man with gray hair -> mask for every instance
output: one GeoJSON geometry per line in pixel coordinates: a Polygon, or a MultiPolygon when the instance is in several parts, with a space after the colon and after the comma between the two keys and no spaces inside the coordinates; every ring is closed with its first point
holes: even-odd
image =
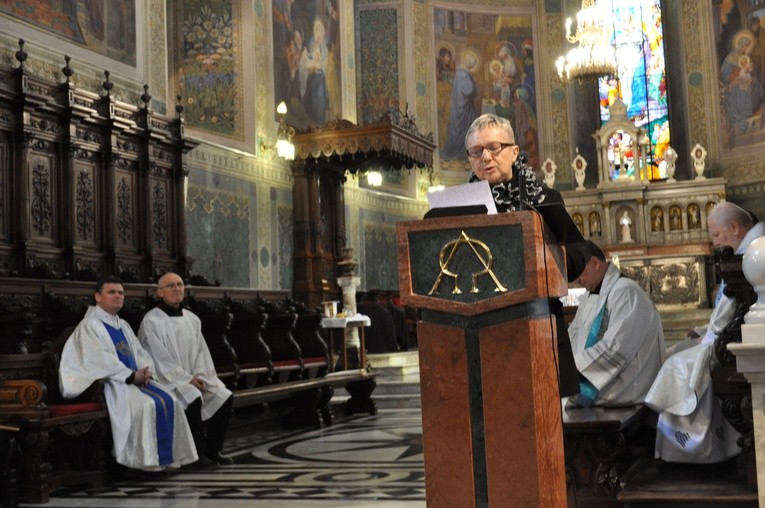
{"type": "Polygon", "coordinates": [[[174,395],[182,402],[200,460],[194,467],[205,468],[234,463],[232,459],[220,454],[224,444],[233,403],[232,393],[217,376],[211,355],[201,331],[201,321],[195,314],[183,307],[185,287],[180,275],[170,272],[162,276],[158,281],[157,294],[160,300],[158,306],[147,313],[140,326],[138,338],[154,359],[157,377],[173,390],[174,395]],[[207,433],[204,432],[203,422],[207,423],[207,433]]]}
{"type": "MultiPolygon", "coordinates": [[[[740,434],[723,418],[719,400],[714,394],[711,379],[711,366],[716,360],[713,351],[714,341],[734,315],[735,301],[722,293],[725,281],[722,281],[709,322],[704,326],[689,330],[688,337],[680,351],[670,356],[662,367],[646,397],[645,404],[659,412],[655,451],[655,457],[671,462],[708,463],[722,462],[738,454],[740,450],[736,443],[740,434]]],[[[732,247],[737,255],[743,254],[750,243],[756,238],[765,235],[765,225],[756,221],[750,213],[732,203],[723,202],[716,205],[706,220],[714,248],[732,247]]]]}

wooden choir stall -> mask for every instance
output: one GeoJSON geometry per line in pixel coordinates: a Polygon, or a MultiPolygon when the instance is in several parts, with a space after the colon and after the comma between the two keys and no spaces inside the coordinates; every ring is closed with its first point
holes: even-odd
{"type": "Polygon", "coordinates": [[[557,376],[555,323],[548,307],[549,298],[566,295],[565,256],[536,211],[526,211],[510,214],[461,216],[402,222],[397,225],[400,290],[403,304],[422,309],[422,320],[418,325],[426,495],[428,507],[527,506],[563,506],[567,503],[561,413],[557,376]]]}

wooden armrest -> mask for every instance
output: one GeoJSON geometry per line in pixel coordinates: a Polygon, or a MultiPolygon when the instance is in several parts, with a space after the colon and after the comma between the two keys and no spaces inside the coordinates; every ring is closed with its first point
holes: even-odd
{"type": "Polygon", "coordinates": [[[4,380],[0,382],[0,416],[7,420],[10,418],[14,419],[18,418],[31,419],[46,418],[49,414],[45,401],[47,394],[47,389],[44,383],[38,380],[4,380]]]}
{"type": "Polygon", "coordinates": [[[38,380],[4,380],[0,382],[0,411],[38,409],[45,409],[45,400],[47,393],[47,389],[44,383],[38,380]]]}
{"type": "Polygon", "coordinates": [[[633,422],[647,412],[647,408],[642,405],[625,407],[603,407],[597,406],[588,408],[568,407],[564,408],[563,413],[563,427],[565,432],[620,431],[627,427],[633,422]]]}

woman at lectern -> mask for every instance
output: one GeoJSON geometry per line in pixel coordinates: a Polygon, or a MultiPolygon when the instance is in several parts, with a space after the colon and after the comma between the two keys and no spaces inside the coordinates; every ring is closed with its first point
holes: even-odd
{"type": "MultiPolygon", "coordinates": [[[[559,203],[563,204],[563,199],[559,192],[542,185],[536,178],[515,141],[515,134],[509,121],[493,114],[483,114],[474,120],[467,132],[465,142],[468,157],[472,170],[470,181],[486,180],[490,185],[497,210],[508,212],[522,210],[542,204],[559,203]]],[[[560,397],[567,397],[579,393],[579,380],[560,300],[554,298],[550,300],[550,309],[556,318],[558,350],[557,354],[560,397]]]]}

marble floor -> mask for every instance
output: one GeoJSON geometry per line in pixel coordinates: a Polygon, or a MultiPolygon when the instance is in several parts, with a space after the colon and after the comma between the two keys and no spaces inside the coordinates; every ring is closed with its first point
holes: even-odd
{"type": "Polygon", "coordinates": [[[235,464],[210,471],[180,471],[152,480],[117,481],[103,488],[83,490],[76,489],[56,491],[45,508],[69,507],[150,508],[238,508],[242,507],[297,508],[303,507],[404,508],[420,508],[425,506],[421,418],[419,409],[379,410],[376,416],[361,415],[341,419],[333,426],[317,430],[291,431],[277,431],[266,429],[248,432],[246,419],[238,419],[223,452],[235,459],[235,464]]]}

